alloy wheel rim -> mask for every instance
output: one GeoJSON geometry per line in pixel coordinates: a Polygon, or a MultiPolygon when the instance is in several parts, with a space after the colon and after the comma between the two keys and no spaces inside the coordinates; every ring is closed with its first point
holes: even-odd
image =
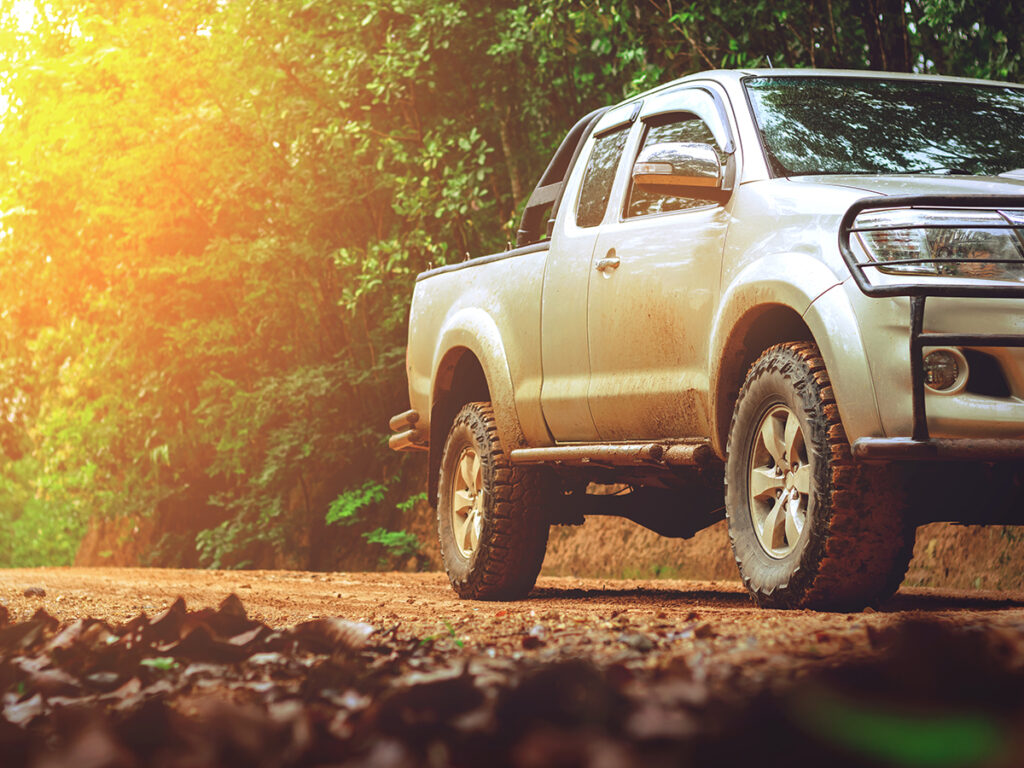
{"type": "Polygon", "coordinates": [[[452,490],[451,521],[456,545],[463,557],[469,558],[478,548],[482,529],[484,496],[482,470],[482,462],[478,453],[473,447],[467,447],[462,450],[457,464],[452,490]]]}
{"type": "Polygon", "coordinates": [[[768,555],[776,559],[784,558],[794,551],[807,524],[811,476],[811,467],[808,459],[806,442],[796,414],[786,406],[780,404],[769,409],[762,418],[755,435],[750,461],[748,490],[750,514],[754,532],[760,545],[768,555]]]}

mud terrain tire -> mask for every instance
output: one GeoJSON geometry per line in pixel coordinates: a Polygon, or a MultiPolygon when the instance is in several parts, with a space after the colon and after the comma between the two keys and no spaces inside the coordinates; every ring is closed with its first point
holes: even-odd
{"type": "Polygon", "coordinates": [[[464,406],[455,418],[445,444],[441,460],[437,505],[439,535],[442,558],[451,583],[459,597],[486,600],[511,600],[525,597],[534,585],[544,557],[549,529],[545,477],[539,469],[511,466],[499,438],[490,402],[473,402],[464,406]]]}
{"type": "Polygon", "coordinates": [[[730,539],[743,581],[757,604],[764,607],[857,610],[890,596],[900,586],[913,550],[914,528],[905,521],[906,495],[904,479],[896,468],[853,462],[826,368],[815,344],[807,342],[792,342],[771,347],[751,366],[736,404],[728,438],[726,469],[726,502],[730,539]]]}

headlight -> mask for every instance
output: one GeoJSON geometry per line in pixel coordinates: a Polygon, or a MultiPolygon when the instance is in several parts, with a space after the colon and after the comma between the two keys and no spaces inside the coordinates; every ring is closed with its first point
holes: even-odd
{"type": "Polygon", "coordinates": [[[933,209],[904,209],[866,213],[859,216],[854,227],[864,248],[875,262],[887,264],[880,270],[887,273],[933,275],[1000,280],[1024,281],[1024,247],[1020,233],[1024,231],[1024,212],[968,211],[933,209]],[[898,263],[909,260],[926,260],[922,263],[898,263]]]}

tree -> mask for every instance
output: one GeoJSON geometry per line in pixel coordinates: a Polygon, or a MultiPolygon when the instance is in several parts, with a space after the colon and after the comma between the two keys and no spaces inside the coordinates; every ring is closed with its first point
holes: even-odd
{"type": "Polygon", "coordinates": [[[587,110],[688,72],[719,66],[847,66],[1017,77],[1021,68],[1021,12],[1013,6],[946,0],[828,0],[738,3],[666,0],[503,0],[485,5],[467,0],[341,0],[335,3],[85,0],[63,7],[37,2],[37,24],[22,30],[10,14],[0,21],[0,86],[8,107],[0,131],[0,335],[2,484],[0,563],[67,562],[91,516],[158,515],[178,537],[180,562],[237,565],[286,553],[297,564],[330,566],[330,537],[323,531],[325,509],[340,492],[395,477],[401,465],[384,447],[384,423],[404,403],[404,325],[415,274],[427,267],[498,249],[514,237],[517,214],[563,133],[587,110]]]}

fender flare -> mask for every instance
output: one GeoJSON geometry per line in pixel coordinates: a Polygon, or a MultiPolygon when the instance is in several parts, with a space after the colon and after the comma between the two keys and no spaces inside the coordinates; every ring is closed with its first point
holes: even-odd
{"type": "Polygon", "coordinates": [[[435,348],[433,369],[431,379],[431,414],[438,400],[439,390],[446,392],[448,388],[445,378],[453,373],[454,365],[464,352],[474,355],[483,370],[501,441],[509,449],[525,443],[514,400],[514,391],[504,345],[498,326],[486,311],[475,307],[467,307],[459,310],[446,319],[435,348]]]}
{"type": "Polygon", "coordinates": [[[732,409],[748,368],[767,346],[801,338],[786,338],[795,334],[817,343],[830,374],[840,385],[834,386],[842,420],[851,434],[880,426],[874,392],[863,344],[852,306],[840,286],[846,277],[839,277],[814,253],[790,252],[761,257],[751,262],[732,279],[721,300],[714,320],[710,344],[709,379],[712,396],[711,407],[712,447],[719,456],[724,457],[732,409]],[[865,418],[864,407],[848,414],[841,404],[851,397],[863,397],[858,391],[871,393],[870,418],[865,418]],[[783,328],[757,327],[758,319],[784,316],[795,324],[783,328]],[[751,337],[759,339],[756,350],[744,342],[751,337]]]}
{"type": "Polygon", "coordinates": [[[853,282],[848,279],[845,284],[835,286],[819,296],[805,312],[804,318],[816,341],[829,374],[835,398],[849,443],[861,437],[885,436],[874,378],[860,326],[848,292],[853,282]]]}

